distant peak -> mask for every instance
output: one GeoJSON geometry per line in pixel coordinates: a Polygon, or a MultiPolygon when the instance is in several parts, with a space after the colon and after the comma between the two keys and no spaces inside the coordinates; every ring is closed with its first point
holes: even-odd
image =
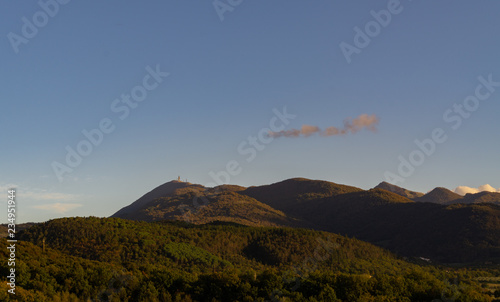
{"type": "Polygon", "coordinates": [[[382,189],[395,193],[399,195],[407,198],[412,199],[420,197],[424,195],[423,193],[411,191],[393,184],[389,183],[385,181],[382,181],[381,183],[377,185],[374,189],[382,189]]]}
{"type": "Polygon", "coordinates": [[[437,187],[430,191],[431,192],[449,192],[453,193],[452,191],[446,188],[442,187],[437,187]]]}
{"type": "Polygon", "coordinates": [[[419,198],[415,199],[415,201],[424,202],[428,202],[441,204],[445,204],[453,202],[461,198],[461,196],[444,187],[437,187],[432,190],[423,196],[419,198]]]}

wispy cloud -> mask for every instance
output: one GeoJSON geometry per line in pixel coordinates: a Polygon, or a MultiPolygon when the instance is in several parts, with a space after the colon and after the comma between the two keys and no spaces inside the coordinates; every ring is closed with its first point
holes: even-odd
{"type": "Polygon", "coordinates": [[[78,195],[53,192],[39,191],[23,191],[21,190],[18,194],[18,196],[35,200],[44,200],[65,201],[72,201],[76,199],[78,195]]]}
{"type": "Polygon", "coordinates": [[[322,136],[333,136],[340,135],[353,134],[365,129],[375,132],[376,130],[376,126],[379,122],[379,118],[374,115],[363,114],[353,119],[346,119],[344,122],[344,126],[340,128],[335,127],[331,126],[322,131],[318,126],[307,125],[303,125],[301,129],[297,129],[285,130],[277,132],[270,131],[268,135],[275,138],[280,137],[308,137],[314,134],[318,134],[322,136]]]}
{"type": "Polygon", "coordinates": [[[19,187],[15,184],[0,184],[0,192],[5,192],[10,189],[19,187]]]}
{"type": "Polygon", "coordinates": [[[16,188],[16,197],[26,199],[44,201],[50,200],[55,201],[66,202],[73,201],[81,197],[79,195],[63,193],[50,191],[45,189],[34,188],[30,188],[14,184],[0,184],[0,192],[5,192],[9,189],[16,188]]]}
{"type": "Polygon", "coordinates": [[[495,192],[500,193],[500,187],[499,189],[495,189],[495,188],[488,184],[484,184],[486,185],[479,186],[478,188],[474,188],[466,186],[460,186],[456,188],[455,188],[454,192],[460,195],[464,195],[469,193],[473,194],[485,191],[490,192],[495,192]]]}
{"type": "Polygon", "coordinates": [[[84,206],[81,204],[57,203],[54,203],[50,204],[46,204],[33,206],[33,208],[50,211],[53,212],[61,214],[65,213],[72,210],[84,206]]]}

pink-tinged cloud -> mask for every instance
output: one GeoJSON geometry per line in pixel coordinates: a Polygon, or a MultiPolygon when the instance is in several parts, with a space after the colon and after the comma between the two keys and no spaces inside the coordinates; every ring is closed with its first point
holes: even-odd
{"type": "Polygon", "coordinates": [[[270,131],[268,134],[269,136],[274,138],[283,137],[308,137],[315,134],[319,134],[321,136],[334,136],[339,135],[354,134],[364,129],[375,132],[377,130],[376,126],[378,125],[379,121],[378,117],[374,115],[363,114],[353,119],[345,119],[343,128],[338,128],[333,126],[329,127],[322,131],[318,126],[303,125],[300,130],[298,129],[285,130],[276,132],[270,131]]]}

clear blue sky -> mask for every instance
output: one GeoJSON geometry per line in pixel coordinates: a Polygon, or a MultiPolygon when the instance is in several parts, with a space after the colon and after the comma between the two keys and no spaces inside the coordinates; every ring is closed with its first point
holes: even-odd
{"type": "MultiPolygon", "coordinates": [[[[227,162],[237,161],[241,171],[228,182],[245,186],[266,184],[293,177],[321,179],[369,189],[385,179],[386,170],[398,175],[399,155],[408,158],[417,147],[413,140],[431,138],[432,129],[442,128],[447,137],[400,185],[412,190],[427,191],[438,185],[452,189],[458,186],[476,187],[487,184],[500,189],[500,142],[499,138],[500,87],[478,103],[466,119],[452,111],[444,121],[443,114],[475,93],[481,76],[500,82],[500,1],[401,1],[398,7],[390,1],[245,1],[219,16],[211,1],[74,1],[49,7],[53,16],[48,16],[36,1],[8,1],[3,4],[0,21],[1,37],[0,99],[2,103],[0,185],[7,202],[7,186],[17,186],[18,222],[39,221],[65,216],[109,216],[153,188],[178,176],[203,185],[213,181],[208,173],[225,170],[227,162]],[[256,136],[283,107],[296,116],[285,128],[289,130],[306,125],[342,127],[344,119],[374,113],[380,120],[377,132],[363,131],[343,136],[276,137],[248,163],[249,155],[238,152],[238,146],[250,136],[256,136]],[[102,119],[109,119],[114,129],[60,182],[52,166],[55,161],[66,165],[66,146],[74,148],[86,138],[81,131],[97,128],[102,119]],[[157,67],[169,75],[122,120],[111,108],[113,102],[143,83],[147,66],[157,67]],[[391,21],[373,35],[370,42],[351,56],[348,64],[340,46],[343,41],[355,47],[355,28],[377,30],[371,11],[388,10],[388,4],[400,13],[391,13],[391,21]],[[36,35],[22,17],[32,23],[36,18],[36,35]]],[[[490,92],[483,86],[481,94],[490,92]]]]}

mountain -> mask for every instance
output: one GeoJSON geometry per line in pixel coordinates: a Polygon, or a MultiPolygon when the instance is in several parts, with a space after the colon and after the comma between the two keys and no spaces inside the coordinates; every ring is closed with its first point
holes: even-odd
{"type": "Polygon", "coordinates": [[[460,203],[470,204],[479,203],[492,203],[500,205],[500,193],[493,192],[489,192],[483,191],[485,192],[481,192],[473,194],[467,193],[464,197],[457,201],[455,202],[460,203]]]}
{"type": "Polygon", "coordinates": [[[423,193],[411,191],[406,189],[389,183],[384,181],[379,184],[374,188],[377,189],[383,189],[397,194],[407,198],[412,199],[420,197],[424,195],[423,193]]]}
{"type": "MultiPolygon", "coordinates": [[[[8,294],[9,283],[0,284],[0,301],[305,301],[436,301],[448,296],[457,301],[493,301],[492,294],[500,260],[500,205],[482,202],[495,200],[495,194],[473,194],[463,197],[472,203],[441,204],[415,201],[382,188],[366,190],[325,181],[295,178],[273,184],[248,188],[232,185],[224,185],[211,188],[175,181],[159,186],[115,214],[128,218],[63,218],[35,224],[26,224],[16,238],[16,297],[8,294]],[[455,263],[452,267],[443,268],[442,263],[455,263]]],[[[7,277],[10,271],[8,261],[0,262],[0,269],[7,277]]],[[[2,248],[0,256],[7,260],[11,252],[2,248]]],[[[0,238],[0,244],[10,246],[5,238],[0,238]]],[[[437,190],[433,195],[440,196],[445,190],[437,190]]]]}
{"type": "Polygon", "coordinates": [[[354,192],[362,192],[362,189],[319,180],[313,181],[302,178],[294,178],[274,184],[247,188],[231,185],[224,185],[212,188],[175,181],[168,182],[157,187],[134,202],[130,205],[123,208],[111,216],[128,219],[147,221],[157,221],[166,219],[175,220],[184,220],[198,224],[216,221],[228,221],[253,226],[279,226],[314,227],[313,223],[295,217],[301,213],[304,207],[310,207],[312,202],[316,202],[322,198],[354,192]]]}
{"type": "Polygon", "coordinates": [[[206,188],[202,186],[176,181],[171,181],[156,188],[146,194],[130,205],[120,210],[111,216],[135,220],[149,221],[172,220],[182,220],[198,224],[202,224],[217,221],[227,221],[252,226],[286,226],[305,227],[310,224],[289,217],[280,211],[247,195],[238,194],[246,188],[233,185],[224,185],[213,188],[206,188]]]}
{"type": "Polygon", "coordinates": [[[321,230],[354,237],[388,249],[403,256],[428,258],[434,261],[447,263],[454,262],[493,262],[500,263],[500,205],[489,203],[474,203],[486,200],[492,200],[496,195],[487,194],[473,195],[458,199],[456,194],[443,188],[437,188],[425,195],[412,200],[394,192],[379,188],[367,190],[325,181],[294,178],[272,184],[247,188],[227,185],[211,188],[205,188],[199,185],[168,183],[156,188],[152,192],[165,192],[164,196],[148,193],[133,204],[135,211],[125,211],[128,207],[117,212],[113,217],[147,221],[180,220],[198,224],[220,221],[251,226],[298,227],[321,230]],[[451,204],[466,198],[470,199],[471,204],[451,204]]]}
{"type": "Polygon", "coordinates": [[[315,228],[358,238],[375,244],[388,249],[398,254],[410,257],[422,257],[441,262],[458,262],[493,261],[500,264],[500,206],[492,204],[457,205],[442,205],[435,203],[426,203],[416,202],[391,192],[380,189],[374,189],[366,191],[357,191],[325,197],[309,201],[305,204],[295,204],[283,210],[287,214],[305,221],[314,222],[315,228]]]}
{"type": "Polygon", "coordinates": [[[330,182],[318,180],[311,180],[303,178],[293,178],[269,185],[265,185],[256,187],[250,187],[240,193],[251,197],[279,210],[283,211],[292,216],[300,216],[303,210],[315,205],[324,198],[355,192],[362,192],[362,189],[350,186],[342,185],[330,182]]]}
{"type": "Polygon", "coordinates": [[[464,196],[462,196],[443,187],[438,187],[434,189],[426,194],[410,191],[404,188],[386,182],[382,182],[374,188],[383,189],[413,200],[419,202],[427,202],[441,204],[449,204],[460,203],[464,204],[485,203],[489,203],[500,204],[500,193],[492,192],[486,192],[486,191],[473,194],[469,193],[464,196]]]}
{"type": "Polygon", "coordinates": [[[415,198],[414,200],[418,202],[428,202],[442,204],[450,204],[456,202],[460,199],[462,198],[462,196],[451,191],[445,188],[439,187],[434,189],[428,193],[420,197],[415,198]]]}

